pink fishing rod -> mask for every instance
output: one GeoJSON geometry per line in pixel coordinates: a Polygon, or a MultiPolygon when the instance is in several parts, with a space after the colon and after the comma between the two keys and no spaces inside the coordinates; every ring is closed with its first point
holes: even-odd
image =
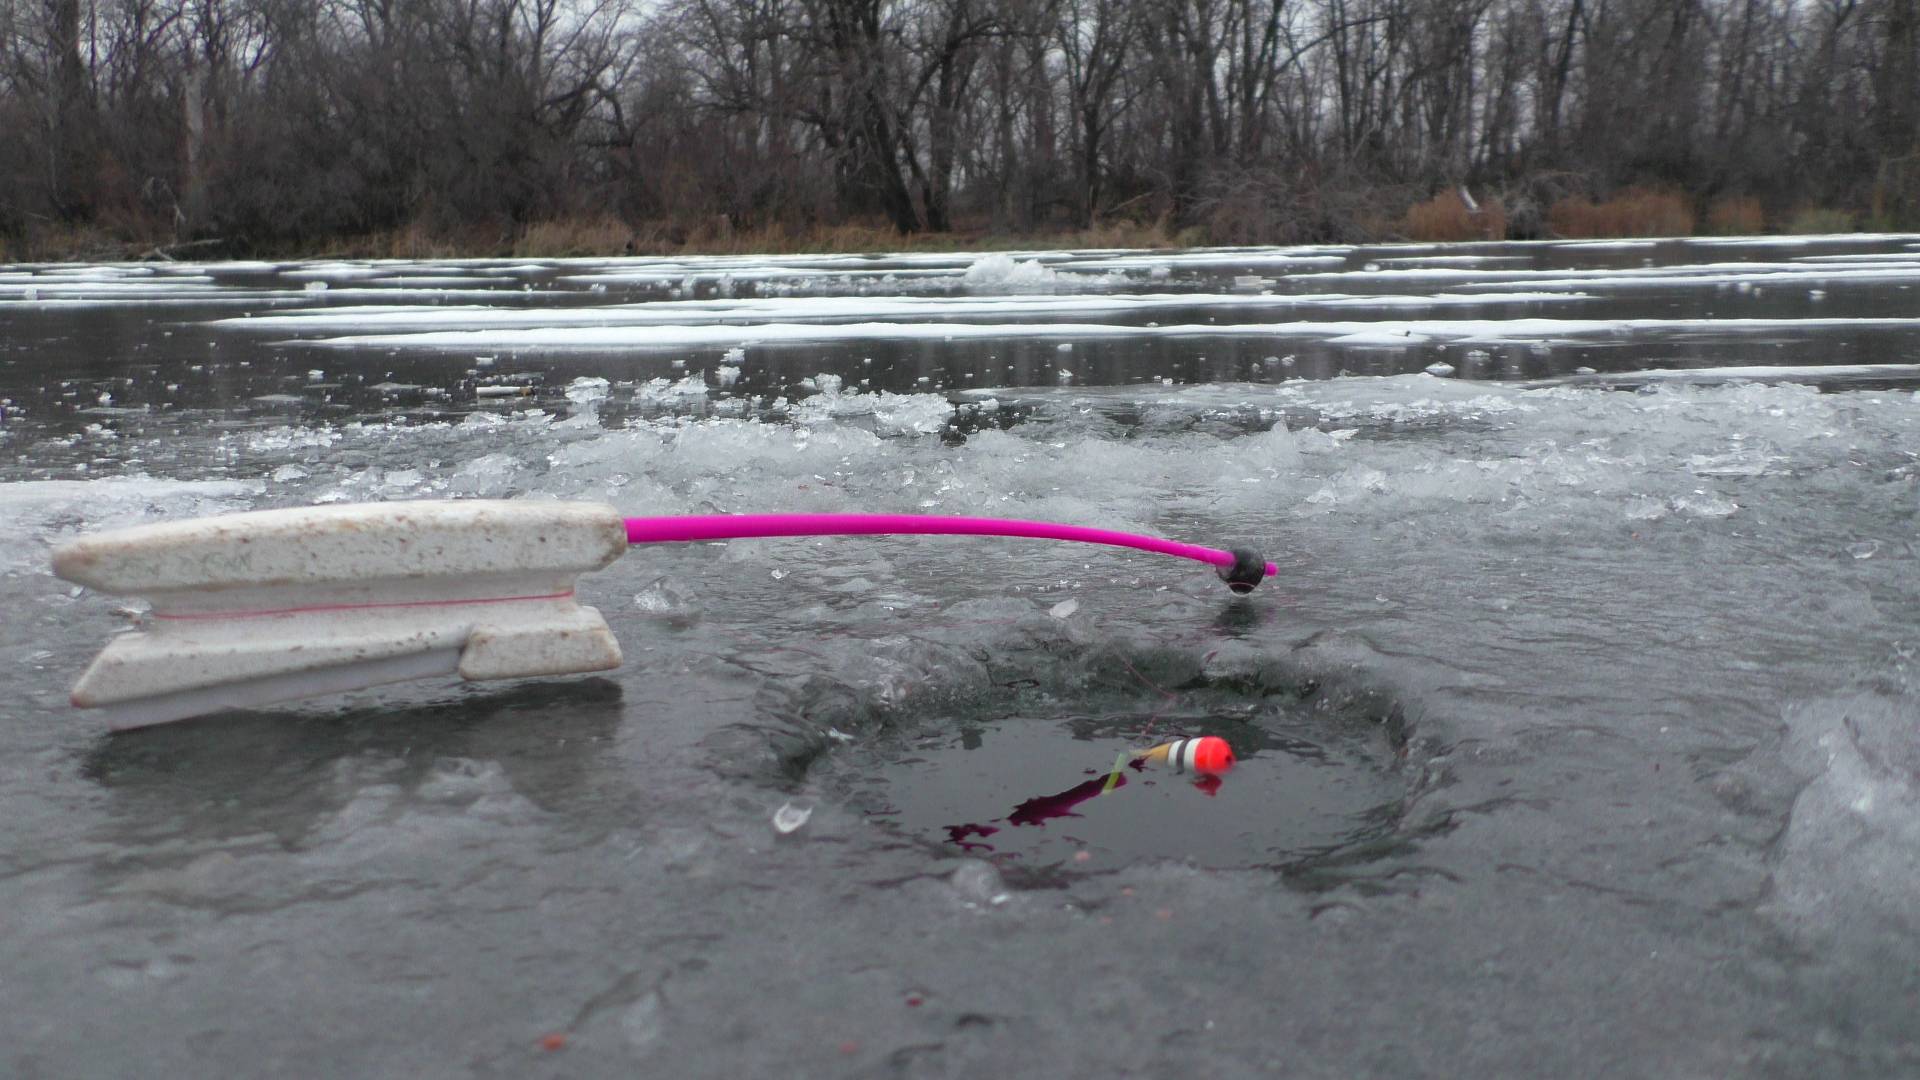
{"type": "Polygon", "coordinates": [[[826,535],[929,534],[1024,537],[1132,548],[1207,563],[1237,593],[1247,593],[1278,568],[1250,551],[1217,549],[1113,530],[1023,520],[895,514],[769,514],[626,518],[605,504],[524,500],[426,500],[284,508],[147,524],[74,538],[54,550],[52,567],[61,578],[104,594],[145,598],[153,611],[137,630],[114,637],[72,688],[74,705],[103,710],[110,727],[125,728],[404,681],[454,676],[473,681],[607,671],[622,664],[620,648],[600,611],[578,603],[573,584],[579,575],[604,568],[633,544],[826,535]]]}
{"type": "Polygon", "coordinates": [[[1118,546],[1184,558],[1215,566],[1219,575],[1235,593],[1248,593],[1266,577],[1278,575],[1278,566],[1245,549],[1224,550],[1121,531],[1029,520],[909,514],[814,514],[802,513],[636,517],[624,518],[629,544],[641,544],[777,537],[845,535],[965,535],[1031,538],[1118,546]]]}

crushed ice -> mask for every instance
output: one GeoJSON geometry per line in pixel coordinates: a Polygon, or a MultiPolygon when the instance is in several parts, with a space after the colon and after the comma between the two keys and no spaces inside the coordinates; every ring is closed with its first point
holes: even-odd
{"type": "Polygon", "coordinates": [[[792,834],[806,825],[813,815],[814,808],[811,803],[796,804],[790,801],[782,804],[773,814],[772,823],[775,830],[782,835],[792,834]]]}

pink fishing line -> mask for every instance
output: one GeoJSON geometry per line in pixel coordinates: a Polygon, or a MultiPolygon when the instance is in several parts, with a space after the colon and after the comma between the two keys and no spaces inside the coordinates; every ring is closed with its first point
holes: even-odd
{"type": "MultiPolygon", "coordinates": [[[[1215,566],[1233,566],[1236,557],[1229,551],[1120,531],[1029,520],[905,514],[744,514],[625,518],[629,544],[802,536],[906,534],[975,535],[1046,539],[1124,547],[1190,559],[1215,566]]],[[[1266,562],[1265,576],[1277,576],[1277,564],[1266,562]]]]}

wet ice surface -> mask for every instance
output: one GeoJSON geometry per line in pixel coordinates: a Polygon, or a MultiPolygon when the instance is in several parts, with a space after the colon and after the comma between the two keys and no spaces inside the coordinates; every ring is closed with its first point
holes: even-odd
{"type": "Polygon", "coordinates": [[[1292,1075],[1895,1075],[1919,1069],[1915,686],[1920,449],[1910,237],[1856,241],[1074,254],[782,260],[0,268],[0,563],[13,694],[0,726],[0,1012],[7,1072],[506,1075],[647,1071],[682,1075],[1279,1072],[1292,1075]],[[74,592],[45,573],[50,545],[82,531],[247,508],[414,497],[597,498],[632,513],[870,510],[1034,516],[1262,549],[1283,574],[1237,600],[1203,569],[1139,554],[1014,541],[837,539],[638,550],[582,584],[626,648],[627,667],[603,677],[461,687],[425,683],[111,737],[63,702],[66,686],[119,620],[116,599],[74,592]],[[1145,741],[1199,732],[1229,737],[1243,759],[1214,794],[1149,770],[1092,799],[1059,800],[1145,741]],[[739,338],[686,348],[413,347],[410,334],[592,325],[620,331],[736,325],[739,338]],[[762,344],[756,325],[965,323],[1231,327],[1228,335],[872,336],[762,344]],[[1427,330],[1448,320],[1508,324],[1488,341],[1427,330]],[[1585,339],[1521,319],[1616,323],[1585,339]],[[286,344],[377,332],[380,346],[286,344]],[[437,302],[503,312],[440,322],[437,302]],[[314,319],[257,333],[222,319],[314,319]]]}

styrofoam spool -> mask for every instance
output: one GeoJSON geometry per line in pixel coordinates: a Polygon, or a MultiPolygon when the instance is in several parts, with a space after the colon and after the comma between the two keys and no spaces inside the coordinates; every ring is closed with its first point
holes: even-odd
{"type": "Polygon", "coordinates": [[[471,500],[401,502],[273,510],[142,526],[73,540],[54,552],[58,576],[104,593],[145,598],[153,607],[144,629],[116,637],[84,672],[71,693],[74,705],[104,710],[111,727],[125,728],[398,681],[454,674],[473,681],[608,670],[621,664],[620,648],[597,609],[578,604],[573,591],[578,574],[604,568],[627,549],[623,520],[611,506],[588,503],[471,500]]]}

